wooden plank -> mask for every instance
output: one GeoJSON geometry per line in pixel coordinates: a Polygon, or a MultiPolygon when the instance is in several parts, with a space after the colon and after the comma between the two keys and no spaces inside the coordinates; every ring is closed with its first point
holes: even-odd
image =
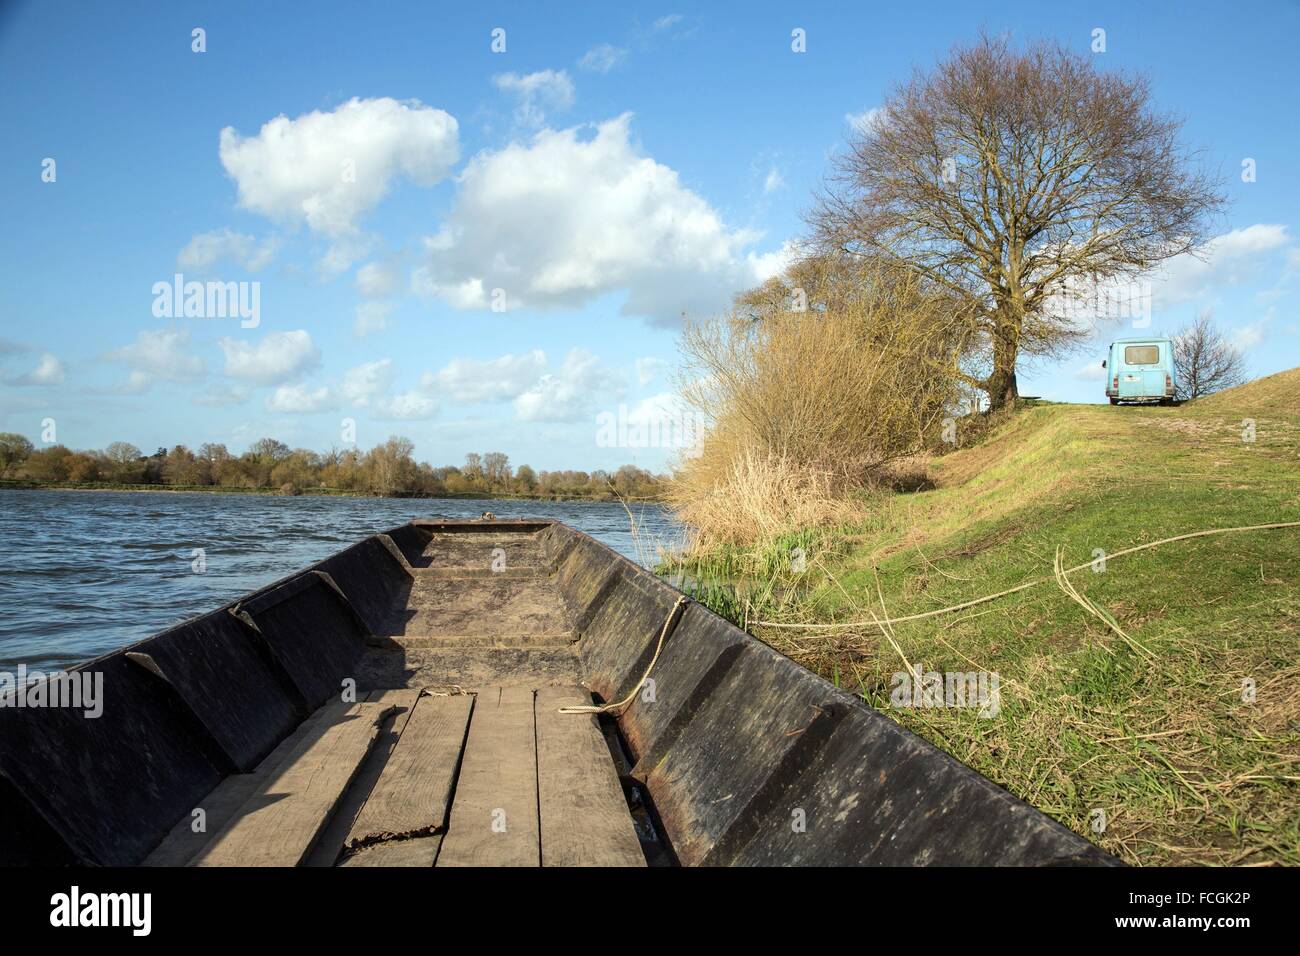
{"type": "Polygon", "coordinates": [[[433,835],[385,842],[364,847],[345,859],[339,866],[347,867],[433,867],[443,837],[442,833],[433,835]]]}
{"type": "Polygon", "coordinates": [[[560,707],[592,704],[591,693],[580,687],[544,687],[537,689],[535,711],[541,857],[543,866],[645,866],[645,860],[611,754],[595,715],[558,713],[560,707]]]}
{"type": "Polygon", "coordinates": [[[305,859],[377,737],[381,722],[396,708],[382,703],[357,703],[314,740],[305,741],[275,771],[265,785],[241,807],[235,819],[196,856],[193,866],[296,866],[305,859]]]}
{"type": "Polygon", "coordinates": [[[436,866],[540,866],[533,692],[530,687],[508,687],[477,694],[446,835],[438,855],[436,866]]]}
{"type": "Polygon", "coordinates": [[[427,835],[444,827],[473,701],[471,695],[423,696],[415,707],[394,749],[350,830],[345,842],[348,847],[394,838],[427,835]]]}
{"type": "Polygon", "coordinates": [[[379,736],[363,763],[355,779],[349,787],[304,863],[308,867],[333,867],[342,850],[352,825],[379,778],[422,692],[420,688],[374,690],[365,698],[368,702],[388,704],[400,708],[383,725],[379,736]]]}
{"type": "Polygon", "coordinates": [[[206,827],[202,832],[194,833],[192,814],[182,818],[144,862],[144,866],[184,866],[230,822],[247,800],[265,786],[272,773],[306,741],[315,740],[354,705],[335,701],[325,705],[309,716],[249,773],[229,775],[199,803],[196,809],[204,809],[206,827]]]}

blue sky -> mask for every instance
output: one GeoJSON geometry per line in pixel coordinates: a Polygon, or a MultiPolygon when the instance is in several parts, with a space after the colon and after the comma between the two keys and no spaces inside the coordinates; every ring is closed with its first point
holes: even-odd
{"type": "MultiPolygon", "coordinates": [[[[395,433],[413,438],[418,458],[456,464],[467,451],[501,450],[538,468],[665,467],[672,449],[612,447],[598,438],[597,415],[663,406],[671,393],[678,317],[723,309],[731,293],[768,275],[803,228],[801,214],[856,116],[880,104],[893,83],[985,29],[1025,39],[1048,36],[1090,53],[1095,27],[1107,31],[1100,67],[1148,72],[1157,106],[1186,117],[1185,137],[1223,177],[1230,205],[1203,262],[1177,262],[1153,287],[1152,332],[1170,331],[1206,308],[1243,345],[1252,375],[1300,365],[1300,150],[1295,3],[1261,3],[1241,11],[1206,3],[1088,4],[1001,3],[982,12],[965,3],[882,5],[738,3],[691,4],[173,3],[9,3],[0,12],[0,172],[5,229],[0,230],[0,428],[38,439],[46,417],[70,447],[224,442],[237,452],[265,434],[318,450],[344,445],[346,418],[364,449],[395,433]],[[258,283],[258,319],[157,316],[154,287],[180,273],[189,281],[258,283]],[[806,30],[806,53],[791,51],[792,29],[806,30]],[[1241,181],[1242,160],[1255,160],[1255,182],[1241,181]],[[206,52],[193,52],[193,28],[205,30],[206,52]],[[495,28],[504,30],[505,52],[492,51],[495,28]]],[[[1103,348],[1022,369],[1022,392],[1061,400],[1098,401],[1103,348]]],[[[1121,321],[1100,331],[1099,341],[1135,333],[1121,321]]]]}

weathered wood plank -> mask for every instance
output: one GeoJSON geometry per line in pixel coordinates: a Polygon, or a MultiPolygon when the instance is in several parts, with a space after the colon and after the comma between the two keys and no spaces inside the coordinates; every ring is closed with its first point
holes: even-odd
{"type": "Polygon", "coordinates": [[[245,802],[262,788],[273,773],[297,750],[305,743],[316,739],[354,705],[333,701],[320,708],[307,718],[249,773],[229,775],[195,807],[205,813],[205,829],[201,832],[194,832],[192,814],[182,818],[144,862],[145,866],[186,866],[201,849],[233,819],[245,802]]]}
{"type": "Polygon", "coordinates": [[[345,842],[349,848],[377,840],[426,835],[444,827],[473,701],[470,695],[422,697],[414,708],[382,772],[350,829],[345,842]]]}
{"type": "Polygon", "coordinates": [[[304,863],[311,867],[330,867],[334,865],[344,845],[351,827],[383,772],[387,761],[398,741],[422,692],[421,688],[374,690],[366,698],[367,702],[394,705],[399,710],[385,721],[379,736],[304,863]]]}
{"type": "Polygon", "coordinates": [[[433,867],[443,837],[442,833],[433,835],[385,842],[365,847],[357,851],[342,862],[340,866],[353,867],[433,867]]]}
{"type": "Polygon", "coordinates": [[[235,818],[194,859],[193,866],[296,866],[305,859],[377,737],[381,722],[396,708],[382,703],[357,703],[315,739],[303,742],[240,809],[235,818]]]}
{"type": "Polygon", "coordinates": [[[591,694],[581,687],[544,687],[537,689],[535,709],[541,857],[543,866],[645,866],[645,860],[609,749],[594,715],[558,713],[560,707],[592,704],[591,694]]]}
{"type": "Polygon", "coordinates": [[[438,855],[436,866],[540,866],[533,690],[529,687],[508,687],[480,693],[475,703],[446,835],[438,855]]]}

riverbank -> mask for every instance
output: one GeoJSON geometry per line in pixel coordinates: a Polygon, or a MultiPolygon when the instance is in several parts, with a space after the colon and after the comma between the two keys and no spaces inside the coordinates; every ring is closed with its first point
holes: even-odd
{"type": "Polygon", "coordinates": [[[603,502],[656,503],[658,497],[605,495],[601,496],[527,495],[515,493],[479,492],[446,493],[435,495],[400,492],[384,495],[371,492],[346,489],[316,488],[286,492],[280,489],[214,486],[208,485],[122,484],[104,482],[46,482],[27,479],[0,479],[0,489],[58,491],[240,494],[282,497],[333,497],[434,500],[507,500],[559,502],[603,502]]]}
{"type": "Polygon", "coordinates": [[[1120,555],[1121,550],[1200,530],[1300,521],[1300,371],[1291,371],[1177,409],[1048,405],[1017,412],[976,445],[926,462],[935,487],[909,494],[884,494],[868,502],[864,517],[837,528],[696,555],[681,569],[698,581],[700,600],[1077,831],[1132,864],[1300,865],[1300,528],[1207,535],[1120,555]],[[937,700],[898,693],[918,667],[924,675],[996,675],[1000,699],[994,713],[948,700],[943,682],[937,700]],[[1059,547],[1062,568],[1083,567],[1065,579],[1082,601],[1059,586],[1053,573],[1059,547]]]}

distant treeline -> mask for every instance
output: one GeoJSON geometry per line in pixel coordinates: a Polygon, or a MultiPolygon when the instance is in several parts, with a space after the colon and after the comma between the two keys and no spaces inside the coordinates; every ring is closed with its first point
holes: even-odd
{"type": "Polygon", "coordinates": [[[513,467],[504,453],[467,454],[464,466],[435,466],[413,460],[413,442],[397,435],[367,451],[350,448],[319,453],[305,449],[292,449],[276,439],[262,438],[241,455],[233,455],[223,444],[205,443],[194,452],[182,444],[147,455],[127,442],[114,442],[102,450],[73,450],[58,444],[38,449],[23,435],[0,432],[0,478],[24,480],[42,485],[111,486],[154,486],[194,489],[265,491],[293,494],[331,491],[386,496],[435,496],[514,495],[526,497],[611,499],[658,497],[665,478],[628,464],[614,471],[536,471],[527,464],[513,467]]]}

